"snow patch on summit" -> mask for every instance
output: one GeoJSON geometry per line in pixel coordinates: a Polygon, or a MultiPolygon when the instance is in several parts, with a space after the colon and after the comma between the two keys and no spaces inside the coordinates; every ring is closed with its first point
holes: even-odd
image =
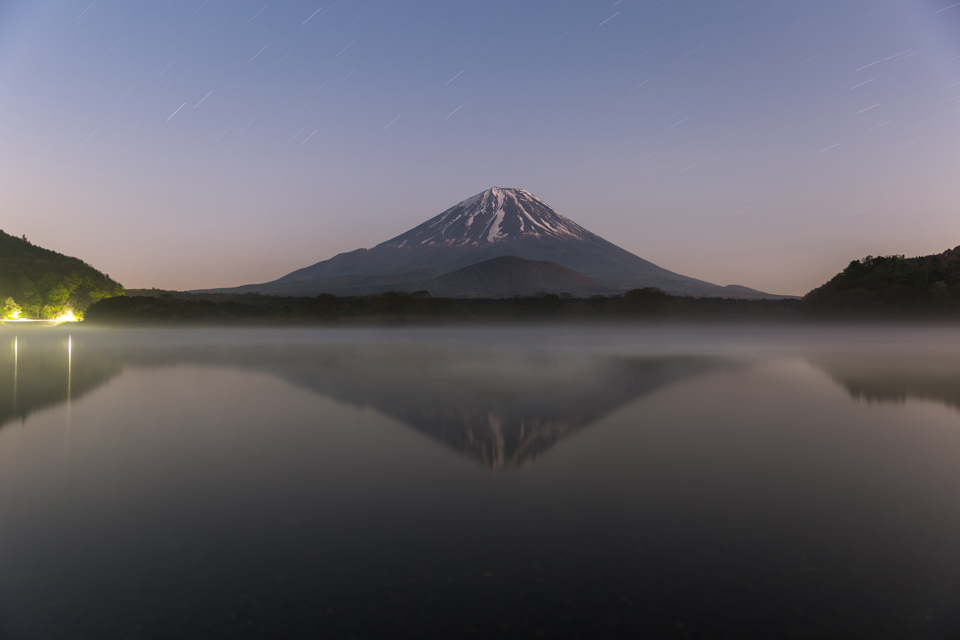
{"type": "Polygon", "coordinates": [[[497,211],[493,220],[490,225],[490,230],[487,236],[487,242],[494,242],[505,236],[501,229],[505,213],[502,207],[497,209],[497,211]]]}
{"type": "Polygon", "coordinates": [[[500,243],[524,237],[540,238],[545,237],[576,239],[586,239],[594,237],[583,228],[560,214],[524,189],[507,189],[494,187],[463,201],[408,232],[383,244],[396,247],[413,246],[479,246],[491,243],[500,243]]]}

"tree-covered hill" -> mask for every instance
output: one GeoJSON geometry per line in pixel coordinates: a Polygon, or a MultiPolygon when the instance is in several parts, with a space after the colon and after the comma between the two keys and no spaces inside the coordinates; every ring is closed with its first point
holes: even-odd
{"type": "Polygon", "coordinates": [[[123,286],[79,259],[71,257],[33,245],[25,237],[18,238],[0,231],[0,319],[19,317],[41,319],[52,319],[71,311],[80,318],[90,305],[104,298],[123,295],[123,286]]]}
{"type": "Polygon", "coordinates": [[[960,247],[935,255],[907,259],[901,255],[877,257],[870,256],[851,262],[842,272],[820,287],[810,292],[804,299],[804,303],[816,311],[845,314],[873,314],[910,316],[940,314],[956,315],[960,310],[960,247]]]}

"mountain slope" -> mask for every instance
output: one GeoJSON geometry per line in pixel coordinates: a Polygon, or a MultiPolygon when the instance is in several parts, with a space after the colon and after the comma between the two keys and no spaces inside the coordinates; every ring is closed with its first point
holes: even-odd
{"type": "Polygon", "coordinates": [[[566,267],[550,262],[525,260],[511,256],[505,256],[468,266],[448,274],[414,285],[407,285],[405,289],[421,289],[429,291],[432,296],[509,298],[515,296],[527,296],[537,293],[556,293],[567,292],[579,297],[601,294],[611,294],[615,292],[596,281],[566,267]]]}
{"type": "Polygon", "coordinates": [[[20,316],[26,318],[54,318],[70,310],[80,317],[88,306],[100,299],[123,294],[123,286],[81,260],[33,245],[25,238],[18,238],[0,231],[0,319],[20,316]]]}
{"type": "Polygon", "coordinates": [[[613,289],[626,289],[655,286],[672,293],[734,297],[776,297],[744,287],[723,287],[668,271],[607,241],[565,217],[525,190],[492,188],[464,201],[405,233],[369,249],[351,251],[293,272],[273,282],[234,288],[229,291],[291,292],[300,287],[305,291],[316,287],[301,283],[322,279],[374,274],[384,275],[401,274],[424,268],[445,273],[498,257],[513,256],[527,260],[553,262],[573,270],[613,289]]]}
{"type": "Polygon", "coordinates": [[[230,288],[195,291],[192,293],[240,293],[259,292],[265,294],[287,296],[311,296],[325,293],[341,296],[347,296],[377,294],[387,291],[411,291],[423,288],[418,284],[444,273],[434,269],[418,269],[408,272],[383,274],[377,273],[322,277],[314,279],[285,282],[276,281],[271,283],[230,288]]]}

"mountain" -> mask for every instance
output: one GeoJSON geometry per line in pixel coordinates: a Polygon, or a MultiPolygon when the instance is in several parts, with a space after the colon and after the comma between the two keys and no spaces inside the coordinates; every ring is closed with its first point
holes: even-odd
{"type": "Polygon", "coordinates": [[[119,283],[77,258],[70,257],[32,244],[25,238],[18,238],[0,231],[0,320],[19,317],[39,319],[52,319],[71,311],[79,318],[92,303],[104,298],[123,294],[124,289],[119,283]]]}
{"type": "Polygon", "coordinates": [[[744,287],[723,287],[668,271],[609,242],[578,225],[523,189],[492,188],[462,202],[407,232],[374,247],[340,254],[267,283],[206,291],[276,293],[308,295],[323,292],[344,294],[347,287],[356,286],[358,294],[363,287],[362,279],[371,275],[396,277],[401,283],[411,272],[429,270],[442,274],[499,257],[512,256],[526,260],[552,262],[571,269],[612,289],[625,290],[643,287],[658,287],[667,292],[690,295],[746,298],[777,297],[744,287]],[[325,290],[332,285],[339,287],[339,291],[325,290]]]}

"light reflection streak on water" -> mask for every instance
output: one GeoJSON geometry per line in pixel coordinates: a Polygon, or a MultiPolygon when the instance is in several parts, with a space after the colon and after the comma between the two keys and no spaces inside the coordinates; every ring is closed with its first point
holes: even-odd
{"type": "Polygon", "coordinates": [[[13,399],[13,413],[16,414],[17,402],[18,367],[18,336],[15,336],[14,343],[14,376],[13,399]]]}

